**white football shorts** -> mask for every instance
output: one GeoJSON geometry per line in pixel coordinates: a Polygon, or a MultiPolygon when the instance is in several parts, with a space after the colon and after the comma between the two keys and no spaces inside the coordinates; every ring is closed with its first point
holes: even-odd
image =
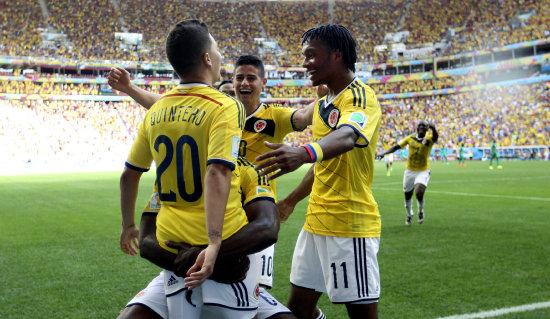
{"type": "Polygon", "coordinates": [[[273,282],[273,272],[274,250],[275,246],[272,245],[257,253],[256,254],[259,265],[260,283],[263,286],[267,288],[272,288],[273,282]]]}
{"type": "Polygon", "coordinates": [[[393,153],[392,153],[385,155],[384,158],[385,163],[392,163],[394,161],[394,157],[393,153]]]}
{"type": "Polygon", "coordinates": [[[336,237],[313,234],[302,229],[297,240],[292,261],[290,280],[293,285],[314,290],[320,292],[326,292],[333,303],[371,303],[378,302],[380,294],[380,280],[377,256],[380,238],[362,238],[336,237]]]}
{"type": "Polygon", "coordinates": [[[164,270],[164,286],[168,307],[169,318],[203,319],[208,318],[218,319],[216,318],[237,319],[252,318],[256,315],[259,301],[259,282],[258,263],[256,259],[256,255],[249,255],[250,261],[250,268],[244,280],[233,284],[224,284],[211,280],[207,280],[200,286],[191,290],[185,288],[183,278],[175,275],[172,271],[164,270]]]}
{"type": "Polygon", "coordinates": [[[129,301],[126,307],[129,307],[135,305],[141,305],[146,307],[150,309],[156,313],[164,319],[168,319],[168,308],[165,295],[164,288],[164,269],[160,274],[151,281],[146,288],[139,292],[133,299],[129,301]]]}
{"type": "Polygon", "coordinates": [[[403,188],[404,192],[409,192],[413,190],[416,184],[421,184],[427,187],[430,179],[430,169],[422,171],[414,171],[406,169],[403,178],[403,188]]]}

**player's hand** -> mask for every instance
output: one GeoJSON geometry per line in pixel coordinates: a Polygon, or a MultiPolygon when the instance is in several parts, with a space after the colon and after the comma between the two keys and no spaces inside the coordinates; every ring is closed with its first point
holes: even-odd
{"type": "Polygon", "coordinates": [[[382,159],[385,155],[386,154],[381,153],[377,153],[376,156],[378,159],[382,159]]]}
{"type": "Polygon", "coordinates": [[[435,130],[435,124],[430,122],[429,124],[428,122],[428,128],[432,130],[435,130]]]}
{"type": "Polygon", "coordinates": [[[317,96],[319,99],[327,95],[329,91],[328,87],[324,84],[322,84],[317,86],[316,91],[317,96]]]}
{"type": "Polygon", "coordinates": [[[195,263],[187,272],[188,277],[184,279],[186,287],[191,290],[201,285],[206,279],[212,275],[214,268],[215,263],[219,249],[221,245],[209,244],[206,249],[205,249],[199,254],[195,263]]]}
{"type": "Polygon", "coordinates": [[[139,237],[139,229],[134,225],[127,227],[122,229],[120,240],[120,244],[121,250],[127,254],[134,256],[138,253],[137,250],[139,247],[138,239],[139,237]]]}
{"type": "Polygon", "coordinates": [[[277,206],[279,214],[279,218],[281,223],[284,223],[292,213],[295,207],[296,206],[292,205],[285,200],[281,200],[277,202],[277,206]]]}
{"type": "Polygon", "coordinates": [[[128,90],[131,84],[130,75],[124,68],[120,67],[113,67],[107,76],[108,84],[114,89],[122,92],[127,93],[128,90]]]}
{"type": "Polygon", "coordinates": [[[274,150],[256,157],[256,162],[264,161],[254,167],[259,173],[260,176],[264,176],[276,172],[276,173],[268,177],[272,180],[287,173],[294,171],[304,163],[309,161],[309,156],[306,150],[302,147],[292,147],[283,143],[270,143],[266,141],[264,144],[268,147],[274,150]]]}

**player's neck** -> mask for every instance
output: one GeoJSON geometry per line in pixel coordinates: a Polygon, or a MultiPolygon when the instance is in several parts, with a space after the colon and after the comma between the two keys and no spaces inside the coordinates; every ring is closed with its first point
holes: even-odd
{"type": "Polygon", "coordinates": [[[245,107],[246,115],[247,117],[256,112],[256,111],[262,104],[262,102],[260,101],[256,101],[252,103],[243,103],[244,107],[245,107]]]}
{"type": "Polygon", "coordinates": [[[329,92],[327,95],[327,100],[331,100],[335,98],[335,97],[349,86],[355,79],[355,74],[350,70],[346,70],[348,71],[344,73],[337,77],[332,77],[335,79],[329,83],[327,83],[327,87],[329,88],[329,92]]]}

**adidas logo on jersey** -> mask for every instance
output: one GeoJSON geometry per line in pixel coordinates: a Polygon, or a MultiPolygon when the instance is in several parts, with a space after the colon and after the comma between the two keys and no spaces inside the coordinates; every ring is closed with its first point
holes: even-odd
{"type": "Polygon", "coordinates": [[[171,286],[178,283],[178,281],[174,276],[170,276],[170,277],[167,283],[167,286],[171,286]]]}

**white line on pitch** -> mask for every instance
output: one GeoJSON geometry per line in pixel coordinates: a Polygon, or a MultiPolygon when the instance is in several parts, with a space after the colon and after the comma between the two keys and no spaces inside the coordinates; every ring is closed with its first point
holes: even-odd
{"type": "MultiPolygon", "coordinates": [[[[514,199],[527,200],[546,201],[550,201],[550,198],[531,197],[517,196],[502,195],[482,194],[465,193],[453,192],[447,192],[443,191],[429,190],[429,193],[438,193],[452,195],[464,196],[483,197],[501,198],[514,199]]],[[[385,188],[373,187],[373,190],[397,191],[402,191],[402,189],[392,188],[385,188]]]]}
{"type": "MultiPolygon", "coordinates": [[[[523,180],[527,179],[529,180],[542,178],[546,179],[546,178],[550,177],[550,176],[531,176],[530,177],[526,177],[504,178],[493,178],[481,179],[459,180],[432,180],[431,179],[430,184],[434,184],[453,183],[468,182],[469,183],[473,181],[477,182],[496,181],[502,181],[523,180]]],[[[381,183],[376,183],[372,185],[374,186],[400,185],[401,185],[403,181],[395,181],[397,182],[381,183]]]]}
{"type": "Polygon", "coordinates": [[[550,301],[544,302],[529,304],[506,308],[497,309],[495,310],[476,313],[450,316],[437,318],[440,319],[467,319],[482,318],[486,318],[495,317],[511,313],[531,311],[533,310],[545,308],[550,308],[550,301]]]}

